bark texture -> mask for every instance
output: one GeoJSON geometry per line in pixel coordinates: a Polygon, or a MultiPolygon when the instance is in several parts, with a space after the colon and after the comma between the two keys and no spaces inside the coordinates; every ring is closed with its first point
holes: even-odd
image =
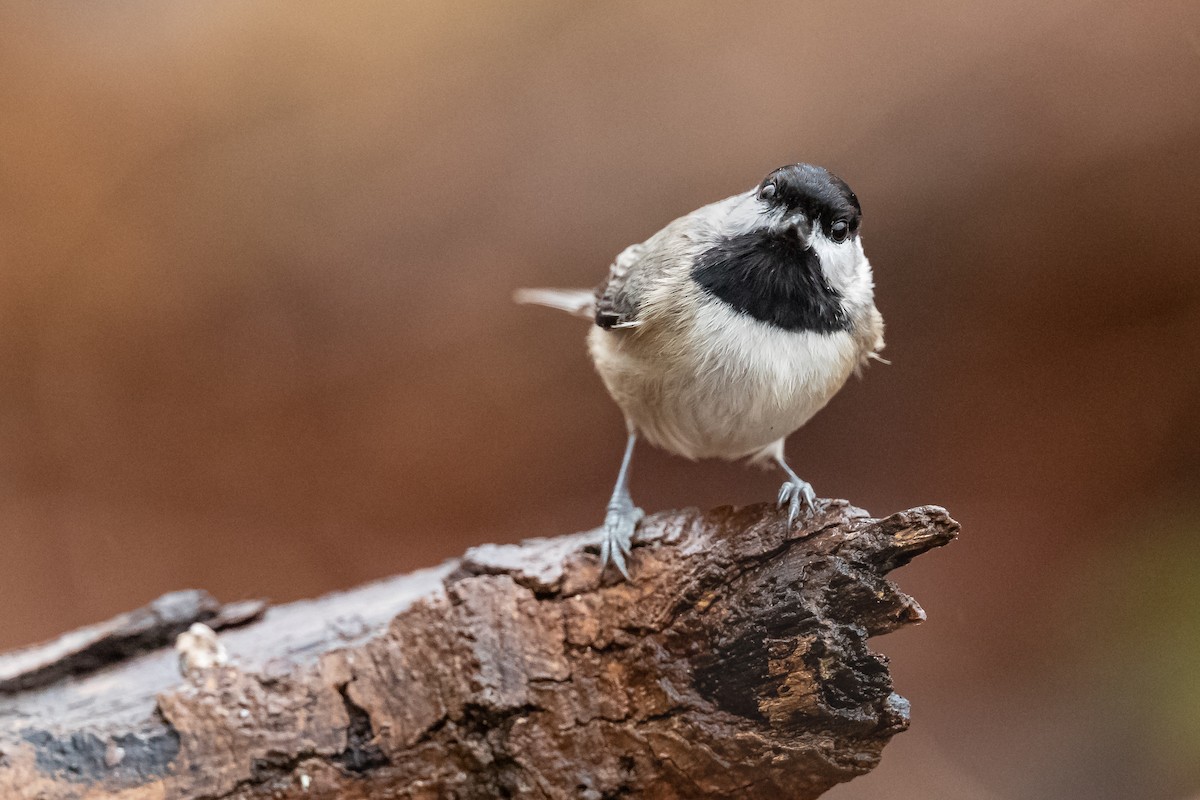
{"type": "Polygon", "coordinates": [[[811,798],[874,767],[887,740],[908,726],[908,703],[893,691],[886,659],[867,648],[866,639],[924,619],[920,606],[884,577],[891,570],[955,537],[958,527],[942,508],[924,506],[878,520],[842,501],[826,501],[801,530],[788,530],[772,507],[666,512],[645,519],[631,560],[632,584],[600,575],[591,533],[476,548],[446,565],[318,599],[265,609],[252,602],[223,607],[202,593],[175,593],[144,609],[38,647],[0,657],[0,796],[25,799],[88,798],[584,798],[811,798]],[[220,632],[230,663],[181,677],[175,652],[165,644],[193,621],[206,621],[220,632]]]}

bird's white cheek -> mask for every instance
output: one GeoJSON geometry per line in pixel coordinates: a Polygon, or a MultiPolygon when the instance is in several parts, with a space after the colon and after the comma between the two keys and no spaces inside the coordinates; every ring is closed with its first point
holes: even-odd
{"type": "Polygon", "coordinates": [[[873,281],[870,264],[864,253],[861,240],[857,237],[842,243],[834,242],[822,235],[818,234],[812,237],[810,245],[817,253],[826,277],[832,286],[842,294],[845,305],[850,308],[873,304],[873,281]]]}
{"type": "Polygon", "coordinates": [[[748,234],[763,228],[764,224],[769,222],[772,216],[769,207],[754,196],[753,192],[739,194],[709,208],[720,208],[724,212],[717,225],[720,235],[732,237],[748,234]]]}

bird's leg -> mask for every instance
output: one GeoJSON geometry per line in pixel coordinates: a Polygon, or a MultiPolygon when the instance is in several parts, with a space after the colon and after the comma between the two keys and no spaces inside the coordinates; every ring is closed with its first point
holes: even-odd
{"type": "Polygon", "coordinates": [[[788,479],[781,487],[778,498],[778,507],[782,508],[786,503],[788,507],[788,523],[790,527],[798,516],[802,506],[806,506],[810,512],[815,508],[816,496],[814,491],[810,484],[798,477],[794,471],[789,467],[780,451],[775,456],[775,461],[787,475],[788,479]]]}
{"type": "Polygon", "coordinates": [[[636,441],[636,433],[631,430],[612,496],[608,504],[600,553],[601,566],[602,570],[611,562],[626,580],[630,580],[624,559],[631,553],[631,541],[637,525],[643,517],[643,510],[634,506],[628,487],[628,476],[631,459],[636,441]]]}

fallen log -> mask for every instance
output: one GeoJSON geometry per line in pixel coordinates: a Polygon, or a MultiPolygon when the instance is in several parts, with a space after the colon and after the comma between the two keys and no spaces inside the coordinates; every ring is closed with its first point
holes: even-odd
{"type": "Polygon", "coordinates": [[[600,572],[591,533],[474,548],[448,564],[329,596],[265,609],[252,602],[223,607],[202,593],[176,593],[150,607],[38,647],[0,656],[0,796],[25,799],[424,798],[811,798],[876,766],[883,746],[908,725],[908,703],[894,692],[885,658],[868,650],[866,639],[925,619],[920,606],[884,577],[891,570],[955,537],[959,526],[939,507],[921,507],[878,520],[843,501],[824,501],[804,525],[792,531],[770,506],[658,513],[644,520],[631,562],[633,583],[600,572]],[[166,644],[195,621],[213,623],[229,662],[181,673],[178,654],[166,644]]]}

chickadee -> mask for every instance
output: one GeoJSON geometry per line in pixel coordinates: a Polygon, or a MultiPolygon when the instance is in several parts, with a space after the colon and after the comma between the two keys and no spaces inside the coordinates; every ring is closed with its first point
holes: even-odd
{"type": "Polygon", "coordinates": [[[639,434],[657,447],[687,458],[748,459],[778,464],[787,477],[778,494],[778,506],[788,505],[789,526],[804,508],[814,508],[814,489],[791,469],[784,458],[784,438],[807,422],[883,344],[883,319],[874,304],[872,271],[859,237],[861,206],[848,184],[820,167],[802,163],[776,168],[755,188],[701,208],[674,221],[646,241],[625,249],[610,267],[608,277],[596,290],[527,289],[516,292],[517,302],[543,305],[595,320],[588,339],[591,356],[608,391],[624,413],[629,436],[604,525],[601,553],[602,568],[611,561],[626,579],[632,536],[644,513],[633,504],[628,487],[630,461],[639,434]]]}

